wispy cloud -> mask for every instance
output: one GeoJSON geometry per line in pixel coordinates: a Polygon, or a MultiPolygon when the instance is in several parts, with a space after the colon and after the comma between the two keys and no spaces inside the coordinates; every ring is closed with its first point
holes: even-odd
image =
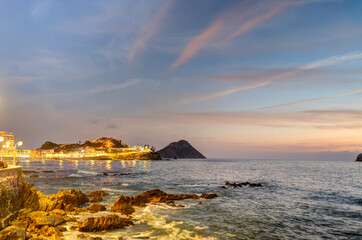
{"type": "Polygon", "coordinates": [[[228,41],[236,37],[246,33],[251,29],[258,24],[263,22],[271,18],[286,8],[290,6],[294,2],[290,1],[283,1],[279,2],[276,2],[276,4],[273,8],[254,17],[244,23],[235,31],[228,36],[225,40],[228,41]]]}
{"type": "Polygon", "coordinates": [[[273,1],[273,5],[265,4],[267,2],[259,2],[247,8],[243,8],[239,5],[233,6],[223,12],[201,33],[192,39],[186,46],[179,57],[178,57],[168,69],[173,70],[184,64],[192,58],[203,48],[217,38],[225,40],[230,40],[242,34],[246,33],[258,24],[264,22],[277,14],[290,5],[290,1],[277,1],[275,5],[273,1]],[[235,30],[234,30],[225,38],[221,30],[234,26],[235,25],[241,25],[235,30]],[[260,11],[260,4],[266,5],[270,8],[261,12],[260,11]],[[248,19],[245,20],[244,16],[248,16],[248,19]]]}
{"type": "Polygon", "coordinates": [[[133,79],[126,81],[126,82],[113,85],[104,86],[100,87],[92,88],[94,89],[88,90],[89,95],[90,94],[94,94],[104,92],[111,91],[119,89],[124,88],[135,85],[135,84],[139,83],[139,79],[133,79]]]}
{"type": "MultiPolygon", "coordinates": [[[[295,75],[299,74],[308,70],[310,70],[340,63],[347,61],[357,60],[362,59],[362,53],[350,53],[340,56],[335,56],[321,60],[316,61],[287,71],[275,74],[270,76],[260,77],[250,77],[231,75],[210,77],[209,79],[223,82],[226,81],[238,81],[242,82],[247,81],[256,81],[258,82],[250,85],[235,87],[205,95],[193,98],[191,98],[181,101],[184,103],[188,103],[194,101],[202,101],[225,96],[241,91],[263,87],[268,85],[274,82],[281,81],[289,80],[295,75]]],[[[321,100],[328,98],[354,94],[360,91],[360,89],[350,91],[335,95],[319,98],[304,100],[310,102],[321,100]]],[[[292,105],[300,103],[289,103],[292,105]]]]}
{"type": "Polygon", "coordinates": [[[235,87],[220,91],[209,94],[204,95],[196,97],[183,100],[182,103],[196,102],[208,100],[225,96],[232,94],[236,92],[248,90],[261,87],[266,85],[270,84],[270,81],[264,81],[266,82],[261,82],[253,84],[236,87],[235,87]]]}
{"type": "Polygon", "coordinates": [[[274,105],[261,108],[259,109],[261,110],[272,109],[284,107],[287,107],[301,104],[313,102],[324,100],[332,98],[340,97],[350,95],[361,93],[362,93],[362,88],[358,88],[353,90],[347,91],[337,94],[330,95],[321,97],[305,99],[303,100],[297,101],[281,104],[274,105]]]}
{"type": "Polygon", "coordinates": [[[145,47],[147,43],[152,37],[159,29],[165,16],[166,16],[169,11],[174,4],[175,0],[167,0],[161,7],[153,18],[142,28],[136,41],[134,42],[128,55],[128,62],[131,63],[135,58],[145,47]]]}

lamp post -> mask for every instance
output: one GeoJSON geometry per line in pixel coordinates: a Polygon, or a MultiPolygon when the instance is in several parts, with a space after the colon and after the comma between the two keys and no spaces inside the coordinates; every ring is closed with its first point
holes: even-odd
{"type": "Polygon", "coordinates": [[[4,140],[4,137],[0,137],[1,149],[1,163],[3,160],[3,144],[2,144],[4,140]]]}
{"type": "Polygon", "coordinates": [[[21,146],[24,144],[22,143],[24,142],[20,141],[15,144],[14,145],[14,158],[13,163],[14,165],[18,165],[18,162],[16,162],[16,157],[17,153],[16,146],[22,147],[21,146]]]}

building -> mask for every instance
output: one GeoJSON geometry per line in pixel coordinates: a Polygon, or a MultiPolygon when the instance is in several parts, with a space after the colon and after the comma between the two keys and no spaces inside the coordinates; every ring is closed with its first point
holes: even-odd
{"type": "Polygon", "coordinates": [[[3,137],[4,139],[4,140],[1,144],[1,145],[6,144],[8,143],[6,142],[9,142],[8,147],[9,148],[11,149],[14,148],[14,135],[15,134],[4,131],[0,131],[0,137],[3,137]]]}

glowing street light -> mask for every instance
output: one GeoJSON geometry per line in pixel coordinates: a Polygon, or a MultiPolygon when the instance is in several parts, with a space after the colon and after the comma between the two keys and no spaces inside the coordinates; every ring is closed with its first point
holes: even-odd
{"type": "Polygon", "coordinates": [[[1,149],[1,163],[3,160],[3,146],[2,142],[4,141],[4,137],[0,137],[1,149]]]}
{"type": "MultiPolygon", "coordinates": [[[[21,146],[24,144],[22,143],[24,142],[20,141],[15,144],[14,145],[14,157],[13,164],[15,165],[19,165],[17,161],[16,163],[16,153],[17,155],[16,146],[22,147],[21,146]]],[[[10,145],[10,142],[9,143],[10,145]]]]}

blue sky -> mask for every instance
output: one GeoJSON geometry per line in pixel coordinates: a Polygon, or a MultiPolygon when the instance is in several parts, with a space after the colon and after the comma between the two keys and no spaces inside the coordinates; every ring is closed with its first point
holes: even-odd
{"type": "Polygon", "coordinates": [[[53,1],[49,0],[27,1],[0,1],[0,128],[14,132],[29,148],[38,147],[43,141],[71,142],[104,136],[116,137],[130,144],[150,144],[160,148],[175,140],[187,139],[209,157],[278,157],[283,155],[324,152],[361,151],[362,115],[362,2],[358,0],[300,0],[250,1],[196,0],[192,1],[168,0],[53,1]]]}

